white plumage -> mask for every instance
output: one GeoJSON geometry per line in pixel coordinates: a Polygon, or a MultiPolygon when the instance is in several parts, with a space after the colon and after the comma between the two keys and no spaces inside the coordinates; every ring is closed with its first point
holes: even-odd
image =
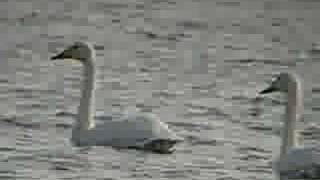
{"type": "Polygon", "coordinates": [[[167,124],[160,121],[155,115],[138,113],[137,114],[125,115],[119,119],[107,121],[104,123],[96,126],[94,118],[95,72],[96,69],[95,64],[95,50],[91,44],[83,42],[76,42],[59,54],[51,58],[52,60],[61,59],[72,59],[77,60],[83,64],[84,70],[84,77],[80,103],[78,111],[77,121],[72,130],[72,137],[71,139],[74,144],[80,146],[87,146],[100,145],[111,146],[121,148],[131,148],[147,150],[160,153],[170,153],[174,151],[173,146],[177,143],[182,141],[183,139],[175,134],[172,130],[170,130],[167,124]]]}
{"type": "Polygon", "coordinates": [[[259,93],[264,94],[276,91],[280,91],[286,93],[288,99],[286,109],[286,113],[284,125],[282,132],[282,142],[281,151],[279,156],[274,162],[274,171],[281,180],[290,179],[320,179],[320,146],[302,146],[298,144],[297,135],[299,135],[295,132],[296,126],[296,122],[302,118],[303,114],[303,94],[302,83],[300,79],[297,74],[286,72],[288,73],[281,73],[276,80],[272,82],[271,86],[259,93]]]}

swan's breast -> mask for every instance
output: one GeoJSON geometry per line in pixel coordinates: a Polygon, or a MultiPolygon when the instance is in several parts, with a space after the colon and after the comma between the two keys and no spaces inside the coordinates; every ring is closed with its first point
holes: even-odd
{"type": "Polygon", "coordinates": [[[291,149],[285,156],[279,158],[275,163],[276,172],[282,177],[292,177],[290,178],[297,177],[303,178],[310,177],[315,177],[320,178],[320,148],[318,147],[310,146],[308,147],[299,147],[291,149]]]}

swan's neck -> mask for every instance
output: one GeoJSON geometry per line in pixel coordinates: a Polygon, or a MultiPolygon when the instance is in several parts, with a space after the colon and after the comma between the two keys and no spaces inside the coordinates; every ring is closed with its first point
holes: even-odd
{"type": "Polygon", "coordinates": [[[283,139],[281,150],[281,155],[285,155],[288,151],[290,148],[295,147],[298,145],[297,133],[295,132],[296,126],[297,121],[301,118],[303,111],[303,94],[301,85],[299,81],[293,81],[288,83],[291,83],[289,84],[290,88],[288,88],[288,101],[287,101],[285,122],[282,136],[282,141],[283,139]]]}
{"type": "Polygon", "coordinates": [[[84,66],[83,74],[84,72],[82,87],[80,103],[80,105],[78,109],[78,128],[80,128],[80,130],[88,130],[95,127],[94,113],[94,109],[95,97],[94,98],[95,92],[95,66],[93,62],[94,61],[85,61],[83,68],[84,66]]]}

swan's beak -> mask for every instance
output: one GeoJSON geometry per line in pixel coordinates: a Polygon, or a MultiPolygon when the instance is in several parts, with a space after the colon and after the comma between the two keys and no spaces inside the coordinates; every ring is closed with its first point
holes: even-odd
{"type": "Polygon", "coordinates": [[[70,52],[66,50],[50,58],[51,60],[66,59],[71,59],[72,57],[71,58],[71,53],[68,53],[70,52]]]}
{"type": "Polygon", "coordinates": [[[259,92],[259,94],[266,94],[271,93],[279,90],[275,87],[273,86],[271,86],[259,92]]]}
{"type": "Polygon", "coordinates": [[[51,60],[64,59],[65,57],[63,52],[58,54],[54,56],[53,56],[50,58],[51,60]]]}

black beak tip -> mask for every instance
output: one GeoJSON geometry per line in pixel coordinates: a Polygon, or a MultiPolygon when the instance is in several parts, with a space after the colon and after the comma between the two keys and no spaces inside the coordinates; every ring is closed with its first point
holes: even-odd
{"type": "Polygon", "coordinates": [[[57,59],[56,56],[54,56],[49,59],[51,60],[56,60],[57,59]]]}
{"type": "Polygon", "coordinates": [[[266,94],[267,93],[266,90],[263,90],[258,93],[260,94],[266,94]]]}
{"type": "Polygon", "coordinates": [[[63,55],[62,54],[58,54],[58,55],[53,56],[49,59],[52,60],[63,59],[63,55]]]}
{"type": "Polygon", "coordinates": [[[259,92],[259,94],[266,94],[276,91],[276,89],[272,87],[268,87],[270,88],[267,88],[259,92]]]}

